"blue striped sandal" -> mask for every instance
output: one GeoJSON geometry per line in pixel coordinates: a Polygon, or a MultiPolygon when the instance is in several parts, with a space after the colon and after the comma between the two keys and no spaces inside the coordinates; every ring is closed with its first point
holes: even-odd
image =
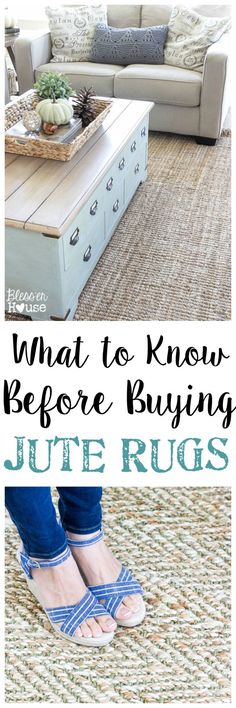
{"type": "MultiPolygon", "coordinates": [[[[133,578],[131,573],[126,567],[122,566],[120,573],[116,582],[94,586],[89,586],[88,589],[96,599],[116,621],[119,626],[126,627],[134,627],[142,622],[146,613],[144,601],[142,599],[137,612],[133,613],[131,617],[127,619],[120,619],[116,617],[116,612],[123,600],[128,595],[139,594],[143,595],[143,591],[139,582],[133,578]]],[[[87,540],[80,541],[67,537],[68,546],[80,548],[94,544],[103,539],[104,535],[101,530],[97,535],[87,540]]]]}
{"type": "Polygon", "coordinates": [[[44,608],[37,585],[31,574],[31,568],[45,568],[59,565],[67,559],[71,554],[69,547],[56,558],[49,560],[45,560],[35,561],[30,558],[23,547],[17,551],[17,557],[24,572],[28,586],[30,590],[36,598],[44,610],[55,631],[68,640],[80,645],[98,647],[103,646],[111,642],[114,636],[114,632],[105,632],[99,637],[82,637],[75,635],[76,630],[81,624],[85,620],[108,614],[107,609],[99,603],[89,589],[78,604],[53,608],[44,608]]]}

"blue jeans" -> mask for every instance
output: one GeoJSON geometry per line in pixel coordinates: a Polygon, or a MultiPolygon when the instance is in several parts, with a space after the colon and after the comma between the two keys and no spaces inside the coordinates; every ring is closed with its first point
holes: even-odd
{"type": "Polygon", "coordinates": [[[52,500],[50,487],[6,487],[5,492],[5,501],[7,509],[16,527],[24,545],[26,551],[31,557],[40,558],[53,558],[67,548],[66,530],[80,534],[88,534],[101,529],[102,519],[101,503],[102,487],[58,487],[59,499],[58,505],[61,523],[57,522],[56,513],[52,500]]]}

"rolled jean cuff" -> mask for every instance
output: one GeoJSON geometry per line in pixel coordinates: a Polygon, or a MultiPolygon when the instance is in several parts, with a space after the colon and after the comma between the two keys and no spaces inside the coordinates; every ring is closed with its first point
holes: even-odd
{"type": "Polygon", "coordinates": [[[25,550],[27,554],[31,559],[48,560],[55,558],[63,553],[67,548],[67,542],[66,537],[62,545],[58,547],[58,546],[54,548],[47,552],[45,552],[45,548],[41,551],[39,547],[38,545],[36,550],[33,545],[24,541],[23,545],[25,550]]]}
{"type": "Polygon", "coordinates": [[[102,517],[101,500],[102,492],[102,488],[69,488],[63,488],[58,488],[59,494],[59,503],[58,505],[61,523],[63,528],[74,533],[83,534],[92,533],[101,529],[102,517]]]}
{"type": "Polygon", "coordinates": [[[102,526],[101,522],[93,526],[88,527],[84,527],[77,525],[76,527],[71,525],[72,524],[62,524],[63,527],[65,531],[67,531],[78,534],[83,535],[89,534],[98,531],[102,530],[102,526]]]}

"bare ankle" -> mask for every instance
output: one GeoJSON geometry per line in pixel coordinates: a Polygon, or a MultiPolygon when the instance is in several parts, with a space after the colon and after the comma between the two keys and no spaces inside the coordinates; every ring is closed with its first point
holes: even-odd
{"type": "Polygon", "coordinates": [[[99,530],[95,531],[90,533],[82,534],[75,532],[67,531],[67,536],[72,540],[79,540],[83,541],[84,540],[88,540],[94,537],[98,534],[99,530]]]}

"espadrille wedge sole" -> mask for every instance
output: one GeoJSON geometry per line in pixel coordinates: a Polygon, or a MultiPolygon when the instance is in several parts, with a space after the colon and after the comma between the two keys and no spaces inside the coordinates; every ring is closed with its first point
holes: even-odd
{"type": "Polygon", "coordinates": [[[29,558],[24,549],[19,549],[17,553],[18,560],[25,573],[28,588],[35,597],[45,612],[54,630],[63,638],[79,645],[90,647],[101,647],[106,645],[111,642],[114,636],[114,632],[103,632],[101,636],[88,638],[76,635],[76,629],[87,619],[108,615],[106,608],[98,602],[90,590],[87,590],[81,601],[74,605],[51,608],[45,608],[42,601],[41,595],[36,583],[31,575],[31,568],[50,567],[58,565],[68,558],[70,554],[69,549],[55,559],[42,561],[35,561],[29,558]]]}

